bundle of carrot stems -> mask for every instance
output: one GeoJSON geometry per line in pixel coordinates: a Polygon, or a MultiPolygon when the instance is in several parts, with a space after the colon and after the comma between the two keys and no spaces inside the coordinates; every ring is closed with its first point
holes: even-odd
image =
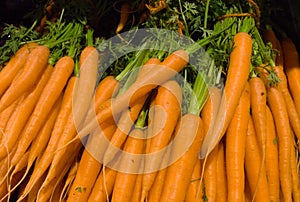
{"type": "MultiPolygon", "coordinates": [[[[184,30],[168,35],[153,29],[150,37],[144,39],[135,47],[120,33],[124,26],[118,25],[117,37],[121,42],[113,47],[108,43],[94,43],[91,32],[84,33],[84,27],[73,22],[69,24],[58,23],[58,28],[53,27],[46,37],[21,43],[18,49],[3,66],[0,75],[0,201],[54,201],[79,202],[90,201],[140,202],[179,201],[185,202],[208,201],[259,201],[300,201],[298,158],[300,131],[300,59],[294,42],[286,35],[276,33],[271,26],[261,30],[256,15],[226,13],[204,37],[187,42],[184,38],[184,30]],[[124,48],[130,49],[124,54],[124,48]],[[170,39],[167,43],[166,36],[170,39]]],[[[159,1],[157,8],[166,6],[164,1],[159,1]]],[[[135,27],[133,36],[139,31],[135,27]]]]}

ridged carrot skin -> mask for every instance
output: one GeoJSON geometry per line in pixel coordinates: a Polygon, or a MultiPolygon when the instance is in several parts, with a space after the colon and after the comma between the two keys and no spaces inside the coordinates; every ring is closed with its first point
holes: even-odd
{"type": "Polygon", "coordinates": [[[44,46],[36,46],[35,48],[31,50],[21,73],[18,79],[14,80],[6,91],[1,98],[0,103],[0,112],[2,111],[13,102],[26,91],[31,89],[37,82],[40,77],[47,66],[49,57],[50,55],[50,51],[48,47],[44,46]]]}
{"type": "Polygon", "coordinates": [[[234,37],[234,48],[230,54],[228,70],[227,72],[224,90],[219,110],[215,122],[213,129],[205,138],[200,153],[200,158],[203,158],[208,155],[221,139],[225,133],[232,118],[239,101],[241,95],[247,82],[250,71],[250,64],[252,52],[252,43],[251,36],[244,32],[238,32],[234,37]]]}

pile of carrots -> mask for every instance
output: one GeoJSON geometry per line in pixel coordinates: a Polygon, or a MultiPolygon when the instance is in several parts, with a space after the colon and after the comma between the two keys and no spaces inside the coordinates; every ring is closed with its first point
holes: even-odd
{"type": "MultiPolygon", "coordinates": [[[[109,73],[99,79],[99,71],[104,54],[99,54],[101,48],[91,45],[86,45],[78,51],[79,38],[71,45],[69,52],[53,61],[53,49],[44,44],[33,42],[24,43],[2,68],[0,72],[0,201],[10,201],[25,202],[40,201],[93,202],[97,201],[130,202],[145,202],[176,201],[180,202],[265,201],[279,202],[300,201],[299,161],[300,115],[300,59],[294,42],[289,37],[279,38],[271,28],[259,33],[251,25],[251,18],[245,18],[241,21],[231,21],[229,16],[225,24],[220,23],[208,38],[212,41],[200,40],[195,43],[204,45],[211,54],[213,45],[227,43],[233,45],[226,60],[229,64],[221,70],[224,75],[224,87],[217,82],[212,85],[204,85],[206,80],[201,73],[196,74],[190,89],[194,96],[186,100],[186,89],[176,77],[188,69],[194,46],[169,52],[166,58],[159,54],[148,54],[146,58],[140,51],[129,66],[134,66],[134,62],[141,63],[141,67],[134,70],[126,67],[118,76],[109,73]],[[272,47],[273,54],[263,52],[267,44],[272,47]],[[262,58],[257,59],[260,53],[262,58]]],[[[118,34],[125,26],[117,28],[118,34]]]]}

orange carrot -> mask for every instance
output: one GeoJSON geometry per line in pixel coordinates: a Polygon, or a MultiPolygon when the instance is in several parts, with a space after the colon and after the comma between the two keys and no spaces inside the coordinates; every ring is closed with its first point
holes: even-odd
{"type": "Polygon", "coordinates": [[[24,66],[30,52],[37,44],[33,43],[27,43],[21,47],[10,59],[9,61],[0,72],[0,97],[2,96],[5,91],[9,86],[17,74],[24,66]]]}
{"type": "Polygon", "coordinates": [[[25,64],[20,76],[17,80],[14,80],[6,91],[1,98],[0,103],[0,112],[2,111],[13,102],[21,95],[28,90],[30,90],[36,83],[40,77],[43,71],[47,66],[50,53],[50,50],[45,46],[36,46],[35,48],[31,50],[25,64]]]}
{"type": "Polygon", "coordinates": [[[94,184],[101,169],[102,163],[102,156],[104,152],[107,145],[106,141],[110,139],[116,129],[116,124],[110,124],[110,126],[106,127],[101,131],[96,131],[90,135],[88,140],[85,146],[85,149],[81,158],[74,182],[73,182],[69,192],[67,202],[75,201],[85,201],[88,199],[89,195],[93,188],[94,184]],[[84,187],[86,191],[82,192],[78,192],[76,187],[84,187]]]}
{"type": "Polygon", "coordinates": [[[117,171],[109,168],[108,166],[107,168],[103,169],[102,170],[97,179],[94,185],[90,195],[88,199],[88,202],[97,202],[106,201],[112,193],[117,171]]]}
{"type": "Polygon", "coordinates": [[[286,106],[284,100],[283,96],[279,90],[274,87],[270,87],[267,92],[267,100],[273,116],[277,133],[278,141],[279,163],[279,171],[280,183],[284,201],[292,201],[292,185],[290,173],[291,171],[290,158],[291,150],[290,152],[291,138],[291,130],[286,106]]]}
{"type": "Polygon", "coordinates": [[[92,97],[94,93],[94,90],[96,85],[98,73],[98,53],[97,49],[93,47],[87,46],[82,50],[79,63],[80,63],[80,69],[79,76],[76,82],[73,94],[73,108],[74,120],[77,126],[79,126],[86,114],[88,110],[90,102],[92,101],[92,97]]]}
{"type": "Polygon", "coordinates": [[[78,155],[82,146],[81,142],[75,142],[73,146],[67,148],[67,153],[68,155],[61,159],[61,161],[58,169],[54,168],[49,168],[49,172],[48,172],[46,177],[38,192],[37,197],[37,201],[51,201],[50,199],[55,189],[59,183],[61,183],[67,172],[70,168],[71,167],[73,162],[78,155]],[[57,174],[53,180],[53,178],[49,178],[50,174],[51,173],[55,173],[57,174]]]}
{"type": "MultiPolygon", "coordinates": [[[[1,144],[5,144],[9,152],[16,143],[21,132],[29,118],[42,92],[52,73],[53,69],[51,65],[48,65],[48,66],[40,79],[40,80],[34,89],[27,95],[22,103],[17,107],[9,121],[6,130],[5,128],[5,133],[6,135],[5,140],[3,140],[1,144]]],[[[2,148],[4,147],[0,147],[0,159],[4,156],[6,155],[6,150],[5,152],[2,148]]]]}
{"type": "MultiPolygon", "coordinates": [[[[209,97],[200,113],[203,121],[204,127],[204,134],[207,134],[213,127],[214,122],[216,118],[219,106],[221,99],[221,90],[216,87],[213,87],[210,92],[209,97]]],[[[214,189],[216,185],[216,172],[215,174],[216,168],[216,153],[218,149],[214,149],[213,155],[209,155],[205,160],[203,163],[202,173],[203,173],[201,177],[204,178],[205,189],[206,191],[205,195],[208,197],[209,196],[208,200],[212,200],[213,201],[215,197],[214,189]]],[[[201,179],[201,186],[203,186],[203,179],[201,179]]],[[[200,191],[202,190],[197,190],[200,191]]]]}
{"type": "Polygon", "coordinates": [[[23,193],[24,197],[28,194],[34,185],[47,169],[51,162],[53,158],[59,138],[62,134],[68,117],[71,112],[72,108],[72,100],[73,90],[75,83],[76,77],[71,77],[64,92],[63,100],[62,101],[61,108],[56,121],[47,146],[39,161],[35,164],[35,168],[34,168],[29,181],[26,186],[23,193]]]}
{"type": "Polygon", "coordinates": [[[203,132],[203,123],[201,119],[198,115],[190,114],[186,114],[181,118],[181,122],[178,125],[179,128],[175,136],[175,139],[172,146],[171,161],[169,162],[174,162],[169,166],[167,170],[167,174],[165,178],[164,186],[160,200],[161,201],[183,201],[187,190],[189,185],[189,181],[192,175],[194,167],[197,161],[199,149],[202,143],[204,135],[203,132]],[[173,159],[177,159],[175,163],[173,159]],[[192,143],[189,145],[190,141],[192,143]],[[186,150],[187,143],[188,145],[186,150]]]}
{"type": "MultiPolygon", "coordinates": [[[[261,166],[262,162],[262,158],[260,150],[258,145],[254,127],[254,125],[252,117],[250,117],[248,124],[248,128],[246,137],[245,156],[245,170],[251,192],[252,200],[257,201],[270,201],[269,197],[269,193],[267,180],[265,167],[261,166]]],[[[228,169],[227,172],[229,172],[228,169]]]]}
{"type": "Polygon", "coordinates": [[[284,65],[282,48],[280,43],[273,30],[268,29],[265,33],[265,40],[269,41],[272,45],[272,47],[278,51],[280,52],[276,55],[276,65],[274,68],[274,70],[278,77],[280,81],[278,84],[278,87],[283,95],[285,102],[288,107],[287,107],[289,118],[290,121],[295,134],[299,140],[300,136],[300,115],[297,110],[295,104],[288,86],[287,77],[284,71],[283,65],[284,67],[284,65]]]}
{"type": "MultiPolygon", "coordinates": [[[[295,146],[294,141],[291,141],[291,159],[290,157],[291,165],[291,170],[292,186],[293,192],[292,190],[293,201],[295,201],[299,202],[300,200],[300,192],[298,172],[298,169],[296,155],[295,149],[296,150],[295,146]]],[[[293,134],[292,139],[294,136],[293,134]]]]}
{"type": "Polygon", "coordinates": [[[298,113],[299,116],[300,114],[300,98],[299,94],[300,90],[300,82],[298,78],[299,78],[300,74],[300,70],[299,57],[296,46],[290,38],[286,38],[281,41],[281,45],[283,53],[284,61],[284,69],[286,73],[289,87],[291,94],[295,103],[296,109],[298,113]]]}
{"type": "Polygon", "coordinates": [[[125,143],[124,148],[125,155],[121,155],[120,161],[119,168],[118,172],[117,172],[111,200],[113,202],[122,202],[126,201],[130,202],[133,194],[134,188],[139,170],[141,162],[141,155],[133,156],[133,154],[142,154],[144,147],[144,139],[143,141],[145,131],[140,128],[134,128],[130,133],[125,143]]]}
{"type": "Polygon", "coordinates": [[[202,169],[201,171],[201,160],[199,159],[197,159],[197,161],[193,170],[193,173],[189,183],[188,189],[185,197],[185,201],[188,202],[203,202],[203,198],[202,198],[204,194],[203,195],[204,188],[203,183],[201,186],[200,183],[202,169]],[[199,186],[200,186],[200,190],[199,191],[199,186]],[[200,193],[197,192],[201,191],[200,192],[200,193]]]}
{"type": "Polygon", "coordinates": [[[169,143],[178,121],[181,115],[182,90],[178,83],[174,80],[170,80],[159,86],[157,92],[156,96],[154,100],[155,103],[153,120],[151,120],[151,126],[147,126],[152,128],[152,134],[146,134],[150,139],[150,146],[147,150],[147,155],[145,161],[145,168],[143,178],[142,201],[146,198],[148,192],[153,183],[158,170],[161,169],[161,165],[164,152],[161,152],[169,143]]]}
{"type": "Polygon", "coordinates": [[[226,165],[228,188],[228,201],[242,201],[244,196],[244,184],[245,180],[244,165],[245,154],[246,138],[247,131],[249,118],[250,116],[249,112],[250,108],[250,86],[247,82],[233,117],[230,123],[225,136],[226,140],[226,146],[225,150],[226,158],[226,165]]]}
{"type": "Polygon", "coordinates": [[[135,103],[133,103],[133,105],[129,107],[129,109],[122,112],[119,119],[117,124],[117,128],[112,137],[103,157],[103,164],[106,165],[109,163],[113,164],[115,159],[114,158],[117,153],[119,150],[123,145],[128,135],[134,124],[134,122],[137,118],[147,98],[147,96],[143,96],[135,103]]]}
{"type": "MultiPolygon", "coordinates": [[[[159,170],[151,187],[148,193],[146,201],[149,202],[158,202],[162,193],[163,188],[166,174],[167,174],[167,167],[163,167],[165,168],[159,170]]],[[[167,164],[170,157],[171,151],[171,149],[168,149],[165,155],[164,154],[164,158],[163,162],[167,162],[167,164]]]]}
{"type": "Polygon", "coordinates": [[[266,95],[266,88],[264,83],[262,79],[258,77],[253,77],[249,79],[250,89],[250,94],[251,94],[250,98],[251,110],[251,114],[253,118],[254,125],[258,141],[261,149],[262,149],[263,161],[264,163],[265,155],[266,134],[266,104],[267,100],[266,95]]]}
{"type": "Polygon", "coordinates": [[[131,4],[128,2],[123,2],[121,6],[120,13],[120,19],[118,25],[116,29],[116,33],[118,33],[123,30],[123,29],[127,22],[129,15],[131,11],[131,4]]]}
{"type": "Polygon", "coordinates": [[[68,56],[64,56],[58,60],[50,77],[36,105],[34,110],[23,131],[20,139],[18,143],[16,154],[12,160],[12,164],[18,161],[22,155],[28,148],[30,144],[37,135],[39,130],[44,123],[52,107],[62,92],[70,76],[73,71],[74,66],[74,62],[72,58],[68,56]]]}
{"type": "Polygon", "coordinates": [[[51,133],[53,130],[61,107],[63,96],[61,95],[58,99],[56,103],[54,105],[49,115],[48,119],[41,129],[35,140],[34,139],[30,147],[30,153],[28,159],[28,165],[31,166],[34,162],[38,156],[42,154],[46,147],[51,135],[51,133]]]}
{"type": "MultiPolygon", "coordinates": [[[[160,65],[149,64],[153,66],[153,71],[150,71],[144,79],[140,79],[133,83],[123,94],[119,95],[116,99],[110,100],[109,99],[108,103],[104,103],[102,107],[99,107],[99,113],[97,113],[97,118],[99,123],[100,123],[113,116],[113,114],[117,114],[127,108],[129,104],[136,102],[140,98],[146,95],[155,87],[163,83],[177,74],[181,70],[183,69],[188,62],[188,55],[186,51],[182,50],[177,50],[169,55],[160,65]]],[[[79,135],[86,134],[90,132],[98,123],[96,122],[91,122],[90,124],[86,125],[83,129],[79,131],[79,135]]]]}
{"type": "Polygon", "coordinates": [[[23,170],[25,171],[23,176],[16,185],[15,187],[12,187],[11,191],[18,187],[22,182],[28,175],[29,171],[37,157],[43,152],[45,148],[49,138],[55,122],[61,103],[61,99],[60,99],[55,103],[47,121],[41,129],[37,137],[32,144],[30,148],[25,154],[27,155],[26,160],[23,160],[25,165],[21,167],[20,164],[25,155],[23,155],[21,159],[15,166],[13,171],[11,175],[16,172],[20,171],[20,169],[27,168],[23,170]]]}
{"type": "Polygon", "coordinates": [[[238,32],[234,37],[234,48],[230,55],[229,64],[228,70],[225,83],[224,92],[219,110],[215,122],[213,129],[210,133],[206,135],[200,153],[200,157],[203,158],[209,154],[212,150],[218,143],[225,133],[232,118],[239,101],[239,99],[242,93],[250,72],[250,62],[252,51],[252,41],[250,35],[244,32],[238,32]]]}
{"type": "MultiPolygon", "coordinates": [[[[126,138],[132,128],[134,122],[137,118],[149,94],[145,94],[147,95],[140,97],[136,102],[131,105],[129,105],[127,111],[126,109],[121,113],[120,118],[118,121],[118,127],[110,141],[110,144],[105,152],[103,161],[105,165],[111,161],[112,161],[114,157],[117,152],[121,147],[125,141],[126,138]]],[[[156,58],[150,58],[146,63],[139,71],[136,81],[137,82],[146,76],[152,69],[153,65],[158,64],[161,62],[156,58]]]]}
{"type": "MultiPolygon", "coordinates": [[[[3,133],[0,137],[1,142],[5,141],[4,140],[5,137],[6,139],[8,135],[7,135],[5,131],[8,123],[11,118],[12,115],[17,107],[23,102],[25,95],[19,98],[19,99],[15,101],[8,107],[0,113],[0,128],[3,133]]],[[[3,146],[2,143],[1,145],[3,146]]],[[[3,148],[2,146],[1,148],[3,148]]]]}
{"type": "Polygon", "coordinates": [[[219,202],[226,202],[227,200],[227,192],[228,194],[227,187],[227,178],[225,162],[225,157],[224,150],[225,150],[224,146],[223,141],[221,141],[218,146],[217,166],[217,183],[218,187],[217,192],[217,198],[219,202]]]}
{"type": "Polygon", "coordinates": [[[279,175],[278,154],[278,143],[276,135],[276,131],[272,114],[269,107],[267,105],[266,110],[267,125],[266,142],[266,160],[265,162],[266,172],[268,180],[269,190],[270,200],[273,201],[280,201],[280,190],[279,175]]]}
{"type": "Polygon", "coordinates": [[[142,191],[142,184],[143,174],[138,174],[134,188],[134,191],[132,195],[131,202],[139,202],[141,201],[142,191]]]}

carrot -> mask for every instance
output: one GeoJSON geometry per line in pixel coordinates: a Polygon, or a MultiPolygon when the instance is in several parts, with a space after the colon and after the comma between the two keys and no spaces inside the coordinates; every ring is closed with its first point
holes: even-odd
{"type": "Polygon", "coordinates": [[[202,198],[204,194],[202,193],[204,190],[203,182],[200,186],[201,170],[201,160],[199,159],[197,159],[197,161],[193,170],[193,173],[189,183],[188,189],[185,197],[185,201],[188,202],[202,202],[203,200],[203,198],[202,198]],[[198,193],[199,189],[199,185],[200,187],[200,194],[198,193]]]}
{"type": "Polygon", "coordinates": [[[16,154],[12,160],[12,164],[14,164],[28,148],[30,144],[37,135],[39,130],[44,123],[53,105],[56,101],[63,90],[73,70],[74,66],[74,62],[72,58],[68,56],[64,56],[58,60],[54,67],[54,69],[36,105],[34,110],[23,131],[20,139],[18,143],[16,154]]]}
{"type": "MultiPolygon", "coordinates": [[[[23,102],[17,107],[12,116],[8,122],[7,127],[5,130],[6,138],[1,142],[2,146],[4,143],[7,147],[8,151],[11,151],[12,147],[16,144],[20,134],[25,125],[29,118],[42,92],[52,73],[52,69],[53,69],[51,65],[48,65],[48,66],[39,81],[35,88],[30,92],[28,94],[25,98],[23,102]]],[[[6,155],[6,151],[1,146],[0,149],[0,159],[4,157],[6,155]]]]}
{"type": "Polygon", "coordinates": [[[267,92],[267,100],[273,116],[277,133],[278,141],[279,163],[279,173],[280,183],[284,201],[292,201],[292,185],[290,173],[291,171],[290,158],[291,150],[290,152],[291,138],[291,132],[287,110],[287,106],[285,104],[283,96],[279,90],[274,87],[270,87],[267,92]]]}
{"type": "Polygon", "coordinates": [[[126,141],[123,149],[126,155],[120,157],[120,162],[118,170],[116,177],[111,200],[113,202],[121,202],[126,201],[130,202],[133,194],[134,188],[138,174],[141,161],[141,155],[133,156],[135,154],[142,154],[144,145],[144,140],[143,140],[145,131],[141,128],[135,127],[130,133],[126,141]]]}
{"type": "MultiPolygon", "coordinates": [[[[36,183],[35,183],[33,187],[30,191],[27,197],[27,200],[30,201],[36,201],[36,199],[39,189],[41,186],[46,177],[46,173],[45,173],[40,177],[38,178],[36,183]]],[[[23,196],[24,190],[23,191],[19,197],[20,199],[23,196]]]]}
{"type": "Polygon", "coordinates": [[[41,129],[38,135],[35,140],[34,139],[30,147],[30,152],[28,160],[28,165],[31,166],[39,155],[41,155],[45,149],[50,138],[52,130],[54,129],[55,123],[57,119],[59,112],[61,108],[63,96],[61,95],[56,102],[51,111],[49,115],[48,119],[41,129]]]}
{"type": "Polygon", "coordinates": [[[40,77],[43,71],[47,66],[50,53],[50,49],[45,46],[36,46],[35,48],[31,50],[29,54],[20,76],[19,77],[18,79],[11,83],[11,84],[1,98],[0,103],[0,112],[2,111],[19,97],[23,93],[32,88],[40,77]]]}
{"type": "Polygon", "coordinates": [[[157,92],[156,96],[154,100],[155,103],[153,120],[151,120],[151,126],[147,126],[152,128],[152,134],[148,134],[150,140],[150,146],[147,150],[147,155],[145,161],[145,168],[143,178],[142,201],[146,198],[148,192],[153,183],[158,170],[161,169],[162,159],[165,152],[160,152],[167,146],[176,127],[179,117],[180,119],[181,113],[182,91],[178,83],[174,79],[166,82],[159,86],[157,92]]]}
{"type": "MultiPolygon", "coordinates": [[[[144,96],[143,96],[136,101],[136,102],[131,105],[128,106],[128,110],[123,110],[118,121],[118,127],[110,141],[110,145],[105,152],[103,161],[105,165],[111,161],[112,161],[119,148],[123,145],[128,134],[132,127],[133,123],[137,118],[148,96],[148,94],[144,96]]],[[[156,58],[150,58],[143,67],[139,69],[138,75],[136,79],[136,82],[140,80],[149,73],[152,69],[153,65],[158,64],[161,62],[156,58]]]]}
{"type": "Polygon", "coordinates": [[[203,133],[203,123],[200,117],[194,114],[188,113],[181,118],[181,123],[177,126],[179,127],[175,135],[175,139],[172,146],[171,161],[169,162],[174,162],[169,166],[167,170],[167,174],[165,178],[164,186],[160,200],[161,201],[183,201],[187,190],[189,185],[189,181],[191,178],[195,164],[196,164],[198,155],[199,149],[202,143],[204,134],[203,133]],[[189,142],[192,140],[191,145],[189,142]],[[172,160],[177,159],[175,162],[172,160]]]}
{"type": "Polygon", "coordinates": [[[71,77],[64,92],[63,98],[60,110],[58,115],[52,132],[46,148],[40,159],[35,166],[31,175],[30,179],[25,188],[23,193],[24,197],[28,194],[34,185],[47,169],[51,162],[53,158],[54,153],[56,149],[57,144],[65,126],[68,116],[71,112],[72,108],[72,100],[73,90],[75,83],[76,77],[71,77]]]}
{"type": "Polygon", "coordinates": [[[266,104],[267,100],[266,96],[266,88],[264,83],[262,79],[258,77],[253,77],[249,79],[250,91],[251,97],[250,95],[251,112],[251,116],[252,114],[255,129],[259,144],[262,150],[263,157],[263,161],[264,163],[265,155],[266,134],[266,104]]]}
{"type": "Polygon", "coordinates": [[[73,95],[73,108],[74,120],[77,126],[79,126],[87,112],[94,93],[94,90],[96,85],[98,72],[98,52],[96,48],[90,46],[86,46],[82,51],[80,57],[79,65],[80,69],[79,76],[76,82],[73,95]]]}
{"type": "MultiPolygon", "coordinates": [[[[98,122],[95,120],[96,114],[96,112],[100,110],[98,109],[103,103],[103,102],[115,96],[119,89],[119,82],[112,76],[107,76],[102,80],[101,80],[96,89],[94,96],[94,101],[91,102],[91,106],[88,111],[83,125],[84,126],[88,124],[92,121],[98,122]]],[[[70,141],[70,142],[75,140],[76,139],[80,139],[85,137],[89,133],[82,135],[80,135],[78,134],[75,139],[70,141]]],[[[79,130],[79,129],[80,128],[76,129],[79,130]]]]}
{"type": "Polygon", "coordinates": [[[22,162],[22,159],[24,159],[24,154],[21,159],[16,165],[11,175],[16,172],[26,167],[26,169],[24,169],[24,174],[23,176],[16,185],[16,186],[11,189],[11,191],[17,188],[27,176],[29,172],[31,167],[38,156],[43,152],[45,148],[52,130],[59,110],[61,103],[61,99],[59,99],[55,104],[53,107],[52,111],[49,116],[49,118],[45,124],[41,129],[37,137],[32,144],[30,148],[25,154],[27,154],[27,157],[25,161],[24,166],[20,167],[20,162],[22,162]],[[20,168],[18,169],[19,166],[20,168]]]}
{"type": "Polygon", "coordinates": [[[143,174],[138,174],[134,188],[134,191],[132,195],[131,202],[139,202],[141,201],[142,191],[142,186],[143,174]]]}
{"type": "Polygon", "coordinates": [[[19,99],[15,101],[8,107],[0,113],[0,128],[3,132],[5,134],[1,134],[0,139],[2,143],[6,137],[7,138],[6,132],[5,132],[7,124],[8,124],[9,120],[10,120],[13,113],[18,106],[23,102],[25,95],[19,98],[19,99]]]}
{"type": "MultiPolygon", "coordinates": [[[[204,134],[207,134],[213,127],[214,121],[216,118],[222,94],[221,90],[214,86],[211,90],[208,99],[204,105],[203,108],[200,113],[204,126],[204,134]]],[[[203,183],[203,179],[204,177],[205,190],[207,190],[206,197],[209,195],[209,199],[207,200],[211,200],[213,201],[215,197],[215,194],[213,188],[215,187],[216,183],[216,173],[214,173],[216,170],[215,158],[216,154],[213,154],[208,156],[203,163],[201,180],[200,180],[202,185],[203,183]],[[206,166],[207,163],[208,169],[206,166]]],[[[217,153],[217,149],[216,148],[213,153],[217,153]]]]}
{"type": "Polygon", "coordinates": [[[82,155],[76,175],[69,192],[67,201],[85,201],[88,199],[89,195],[93,188],[94,184],[101,169],[102,163],[102,156],[104,152],[107,145],[106,138],[109,140],[116,129],[116,124],[111,124],[106,127],[101,131],[96,131],[90,135],[82,155]],[[78,192],[76,187],[84,187],[86,191],[82,192],[78,192]]]}
{"type": "Polygon", "coordinates": [[[102,170],[99,175],[93,187],[89,197],[88,200],[88,202],[97,202],[106,201],[112,193],[117,171],[109,168],[108,166],[107,168],[103,169],[102,170]]]}
{"type": "Polygon", "coordinates": [[[206,135],[200,153],[200,157],[203,158],[208,155],[217,144],[223,136],[233,116],[241,95],[246,84],[249,75],[250,69],[250,62],[252,51],[252,43],[251,36],[244,32],[238,32],[234,37],[234,48],[230,55],[229,61],[228,72],[227,72],[224,90],[224,94],[222,96],[221,104],[215,122],[214,126],[210,133],[206,135]]]}
{"type": "MultiPolygon", "coordinates": [[[[91,146],[95,145],[98,146],[104,142],[102,137],[106,138],[111,134],[114,129],[115,131],[115,125],[110,122],[105,122],[99,126],[102,130],[100,134],[103,132],[108,135],[106,136],[101,135],[102,139],[99,139],[99,135],[95,135],[100,131],[95,131],[95,134],[90,136],[87,144],[82,156],[82,159],[79,165],[78,171],[76,175],[75,179],[70,190],[68,201],[76,200],[85,197],[89,194],[81,194],[76,191],[76,187],[80,187],[83,186],[87,187],[87,191],[90,191],[89,187],[91,187],[96,179],[101,167],[100,158],[95,158],[95,153],[96,149],[91,146]],[[88,165],[85,164],[88,162],[88,165]]],[[[112,76],[108,76],[101,81],[97,87],[94,97],[95,104],[95,108],[101,104],[106,100],[112,97],[116,91],[115,90],[118,86],[118,82],[112,76]]],[[[93,114],[91,113],[96,109],[90,108],[86,120],[90,120],[89,113],[93,114]]],[[[100,147],[103,151],[98,153],[104,153],[104,147],[100,147]]]]}
{"type": "MultiPolygon", "coordinates": [[[[163,168],[159,170],[151,187],[148,193],[146,201],[149,202],[158,202],[159,200],[163,189],[165,177],[167,173],[167,167],[163,167],[163,168]]],[[[163,162],[168,162],[171,153],[171,149],[168,149],[165,155],[164,154],[164,158],[163,162]]]]}
{"type": "Polygon", "coordinates": [[[278,84],[278,87],[283,95],[285,102],[288,107],[287,107],[289,119],[293,128],[294,132],[298,139],[300,138],[300,115],[297,110],[295,104],[288,86],[287,77],[284,71],[283,65],[283,55],[281,45],[275,34],[273,30],[267,30],[265,34],[265,36],[266,40],[270,41],[274,48],[279,51],[279,53],[276,58],[276,66],[274,67],[274,71],[277,75],[280,81],[278,84]]]}
{"type": "Polygon", "coordinates": [[[276,65],[281,66],[285,65],[284,64],[282,48],[280,42],[277,37],[275,33],[271,28],[267,28],[264,32],[263,35],[264,41],[271,43],[272,47],[276,52],[276,59],[275,61],[276,65]]]}
{"type": "MultiPolygon", "coordinates": [[[[245,156],[245,170],[249,185],[251,191],[252,201],[270,201],[269,197],[269,193],[265,167],[262,166],[262,160],[261,152],[258,145],[254,127],[254,125],[252,117],[251,116],[248,122],[248,128],[246,137],[245,156]]],[[[229,188],[228,186],[228,190],[229,192],[229,188]]],[[[229,170],[226,171],[229,172],[229,170]]]]}
{"type": "Polygon", "coordinates": [[[244,184],[245,180],[244,165],[245,154],[246,138],[247,131],[249,118],[250,116],[249,112],[250,108],[250,86],[247,82],[233,117],[230,123],[225,136],[226,140],[226,146],[225,150],[226,158],[226,163],[228,195],[228,201],[242,201],[244,196],[244,184]]]}
{"type": "MultiPolygon", "coordinates": [[[[184,68],[188,61],[188,55],[186,51],[182,50],[177,50],[169,55],[160,65],[153,65],[153,71],[150,71],[144,79],[140,79],[135,82],[122,94],[115,99],[108,101],[108,105],[104,103],[102,107],[99,107],[100,111],[97,115],[98,122],[100,123],[113,116],[113,114],[117,114],[119,113],[128,107],[128,104],[136,102],[140,98],[144,96],[150,92],[154,88],[158,85],[163,83],[177,74],[181,70],[184,68]]],[[[79,136],[89,133],[93,129],[97,123],[93,122],[84,127],[83,129],[79,131],[79,136]]]]}
{"type": "Polygon", "coordinates": [[[61,192],[60,196],[59,201],[66,201],[67,199],[67,195],[70,190],[71,187],[73,183],[76,176],[77,170],[78,172],[78,167],[80,159],[78,158],[76,158],[76,159],[73,163],[69,171],[68,172],[66,179],[63,184],[65,184],[64,185],[61,192]]]}
{"type": "Polygon", "coordinates": [[[269,193],[271,202],[272,201],[280,201],[280,190],[279,175],[278,154],[278,143],[276,135],[276,131],[272,114],[269,107],[267,105],[266,110],[267,129],[266,138],[266,162],[265,160],[266,174],[268,179],[269,193]]]}
{"type": "Polygon", "coordinates": [[[221,141],[218,146],[217,163],[217,183],[218,187],[217,192],[217,198],[219,202],[223,202],[227,201],[227,192],[228,194],[227,187],[227,178],[225,162],[224,146],[223,141],[221,141]]]}
{"type": "Polygon", "coordinates": [[[286,73],[289,87],[291,94],[295,103],[296,109],[299,116],[300,114],[300,98],[299,94],[300,90],[300,82],[298,78],[299,78],[300,74],[300,70],[299,57],[296,46],[290,38],[286,38],[281,41],[281,45],[283,53],[284,61],[284,69],[286,73]]]}
{"type": "Polygon", "coordinates": [[[19,71],[21,71],[25,64],[27,59],[30,52],[37,44],[33,43],[27,43],[21,47],[10,59],[8,62],[1,71],[0,74],[0,97],[2,96],[5,91],[9,86],[19,71]]]}
{"type": "Polygon", "coordinates": [[[114,164],[114,158],[124,143],[131,129],[134,124],[134,122],[137,118],[147,98],[147,96],[143,96],[135,103],[126,110],[121,113],[120,118],[117,123],[117,128],[113,135],[107,148],[104,153],[103,160],[103,164],[106,165],[109,163],[114,164]]]}
{"type": "Polygon", "coordinates": [[[118,33],[123,30],[123,29],[127,22],[129,15],[131,11],[131,4],[128,2],[123,2],[121,6],[120,13],[120,17],[119,22],[118,24],[115,32],[118,33]]]}
{"type": "Polygon", "coordinates": [[[55,189],[59,183],[61,183],[67,172],[70,168],[71,167],[74,160],[77,156],[82,146],[81,142],[75,142],[73,146],[67,148],[67,155],[62,158],[58,167],[50,167],[46,177],[43,183],[38,192],[37,197],[37,201],[49,201],[55,189]],[[53,173],[56,174],[53,179],[53,173]]]}
{"type": "Polygon", "coordinates": [[[206,161],[205,163],[205,167],[203,175],[203,179],[205,190],[205,197],[207,201],[216,201],[217,187],[217,175],[216,170],[217,162],[218,144],[211,152],[208,156],[206,161]]]}
{"type": "MultiPolygon", "coordinates": [[[[298,169],[296,155],[295,149],[296,150],[294,143],[294,141],[291,141],[291,154],[290,158],[291,164],[291,169],[292,187],[293,192],[292,190],[293,201],[295,201],[299,202],[300,200],[300,191],[299,184],[298,169]]],[[[293,135],[292,138],[294,137],[293,135]]]]}

